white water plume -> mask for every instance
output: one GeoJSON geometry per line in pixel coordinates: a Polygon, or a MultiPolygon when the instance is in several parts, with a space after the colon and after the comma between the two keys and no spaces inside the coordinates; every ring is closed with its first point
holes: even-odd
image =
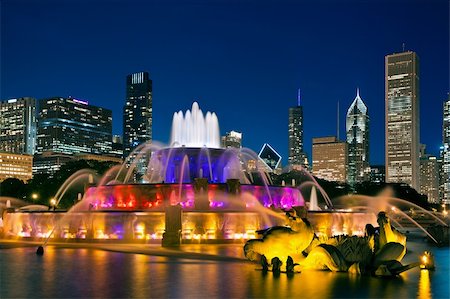
{"type": "Polygon", "coordinates": [[[197,147],[220,148],[220,137],[218,119],[215,113],[207,112],[205,117],[197,102],[193,102],[191,110],[187,110],[185,114],[181,111],[174,113],[172,124],[172,128],[170,145],[174,147],[179,147],[183,146],[188,147],[197,147]]]}

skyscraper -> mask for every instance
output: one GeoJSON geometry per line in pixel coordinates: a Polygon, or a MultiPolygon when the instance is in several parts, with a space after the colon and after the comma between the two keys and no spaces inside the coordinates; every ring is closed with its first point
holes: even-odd
{"type": "Polygon", "coordinates": [[[355,98],[347,112],[346,119],[346,126],[348,150],[348,159],[347,182],[352,185],[359,182],[368,181],[370,178],[369,151],[369,121],[368,110],[360,96],[358,88],[357,93],[355,98]]]}
{"type": "Polygon", "coordinates": [[[36,101],[34,98],[24,97],[25,98],[13,99],[0,102],[0,152],[4,152],[22,154],[27,154],[31,155],[35,153],[36,137],[36,101]]]}
{"type": "Polygon", "coordinates": [[[329,137],[313,138],[312,153],[312,162],[313,160],[312,170],[314,175],[320,178],[331,181],[345,182],[346,178],[347,158],[347,143],[338,140],[335,136],[329,137]]]}
{"type": "Polygon", "coordinates": [[[420,193],[426,195],[429,203],[439,203],[439,166],[437,158],[434,156],[425,154],[420,157],[420,193]]]}
{"type": "Polygon", "coordinates": [[[416,53],[411,51],[410,51],[385,56],[385,112],[386,122],[385,126],[386,176],[386,182],[397,182],[406,183],[410,185],[418,191],[420,190],[420,185],[419,174],[420,170],[419,151],[419,134],[420,130],[419,123],[419,59],[416,53]]]}
{"type": "Polygon", "coordinates": [[[303,150],[304,143],[303,142],[303,108],[301,105],[301,101],[300,88],[298,91],[297,106],[289,108],[289,122],[288,126],[289,138],[289,153],[288,162],[290,166],[307,166],[306,155],[303,150]]]}
{"type": "Polygon", "coordinates": [[[150,80],[148,72],[139,72],[127,76],[126,81],[126,101],[123,112],[123,135],[124,157],[127,157],[134,148],[141,144],[152,140],[152,80],[150,80]]]}
{"type": "Polygon", "coordinates": [[[443,188],[442,201],[446,204],[450,204],[450,93],[446,102],[444,102],[443,117],[443,138],[442,161],[442,172],[443,188]]]}
{"type": "Polygon", "coordinates": [[[70,98],[57,98],[41,99],[39,103],[37,146],[36,152],[39,154],[46,152],[52,152],[66,154],[91,153],[94,154],[109,154],[111,150],[112,128],[112,114],[111,110],[91,105],[86,101],[70,98]]]}

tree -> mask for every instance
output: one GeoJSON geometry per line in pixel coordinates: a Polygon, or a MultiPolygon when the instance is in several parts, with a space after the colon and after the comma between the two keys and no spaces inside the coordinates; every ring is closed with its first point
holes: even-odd
{"type": "Polygon", "coordinates": [[[25,184],[23,181],[16,178],[8,178],[4,180],[4,181],[0,183],[0,195],[3,196],[12,197],[20,199],[23,199],[26,195],[26,191],[25,184]]]}
{"type": "MultiPolygon", "coordinates": [[[[49,205],[50,199],[56,195],[59,189],[70,176],[76,172],[83,169],[90,169],[97,173],[100,176],[117,163],[108,161],[84,160],[73,160],[75,161],[70,161],[62,166],[51,178],[46,174],[37,174],[28,182],[28,198],[31,198],[32,193],[36,193],[39,194],[39,199],[34,203],[49,205]]],[[[65,193],[58,206],[60,208],[69,208],[74,204],[75,204],[78,198],[78,193],[84,193],[84,183],[79,183],[71,186],[65,193]]]]}

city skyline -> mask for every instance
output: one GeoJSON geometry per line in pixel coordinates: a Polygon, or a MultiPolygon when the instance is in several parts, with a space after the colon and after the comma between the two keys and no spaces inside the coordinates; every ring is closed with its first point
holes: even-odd
{"type": "MultiPolygon", "coordinates": [[[[257,151],[266,141],[284,156],[282,162],[286,166],[288,155],[288,108],[295,105],[297,88],[302,88],[305,150],[311,158],[311,138],[336,135],[336,103],[340,101],[340,111],[346,111],[354,97],[354,90],[359,86],[369,110],[370,124],[371,164],[384,164],[384,56],[402,51],[402,43],[406,43],[405,49],[415,51],[421,59],[421,143],[426,143],[429,153],[437,155],[442,141],[442,119],[432,115],[442,115],[442,104],[448,93],[448,41],[448,22],[448,2],[414,2],[406,8],[399,2],[374,5],[357,1],[349,3],[323,2],[319,4],[286,2],[284,6],[266,2],[256,5],[249,3],[199,2],[195,5],[174,2],[169,5],[157,2],[124,4],[119,2],[67,3],[17,1],[2,3],[1,100],[30,96],[38,99],[58,96],[85,99],[92,104],[113,110],[113,134],[122,134],[122,108],[125,102],[125,76],[132,73],[148,71],[154,83],[153,106],[153,140],[168,142],[170,137],[170,124],[174,112],[188,109],[194,100],[198,100],[204,110],[217,112],[222,135],[233,130],[244,133],[244,146],[257,151]],[[387,6],[402,7],[402,14],[395,14],[386,10],[387,6]],[[83,22],[64,22],[68,18],[83,14],[83,22]],[[97,14],[106,4],[109,12],[105,14],[97,14]],[[372,27],[381,14],[384,22],[372,27]],[[32,44],[31,49],[22,46],[32,44]]],[[[340,114],[340,123],[344,122],[345,114],[340,114]]],[[[340,135],[345,136],[341,125],[340,135]]]]}

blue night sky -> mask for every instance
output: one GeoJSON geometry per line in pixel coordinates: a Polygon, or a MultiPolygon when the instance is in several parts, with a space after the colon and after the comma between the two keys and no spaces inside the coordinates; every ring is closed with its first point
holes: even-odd
{"type": "Polygon", "coordinates": [[[243,145],[258,152],[264,142],[268,142],[283,155],[283,165],[287,164],[288,131],[288,107],[296,105],[297,89],[301,88],[304,113],[305,149],[310,158],[312,137],[336,135],[337,102],[340,102],[340,137],[345,137],[345,113],[355,96],[357,86],[369,110],[371,164],[384,164],[384,55],[402,51],[402,43],[406,43],[406,49],[417,52],[420,59],[421,119],[421,142],[427,145],[428,152],[437,154],[442,140],[442,105],[449,89],[449,1],[183,1],[97,1],[1,0],[1,99],[29,96],[37,98],[56,96],[72,96],[113,111],[113,133],[122,134],[122,109],[125,99],[125,76],[133,72],[148,71],[153,81],[153,139],[168,143],[172,116],[175,111],[188,109],[196,99],[203,111],[217,112],[222,134],[231,130],[243,131],[243,145]]]}

